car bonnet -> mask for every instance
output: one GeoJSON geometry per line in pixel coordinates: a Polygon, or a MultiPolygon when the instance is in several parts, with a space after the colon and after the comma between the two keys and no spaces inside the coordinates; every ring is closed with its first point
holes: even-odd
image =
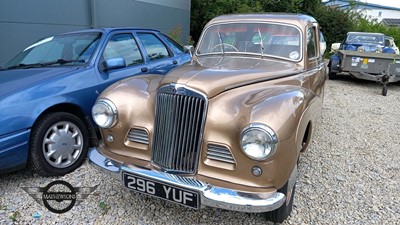
{"type": "Polygon", "coordinates": [[[14,92],[20,90],[25,89],[34,85],[37,83],[50,78],[64,74],[77,69],[77,67],[58,67],[56,68],[44,68],[22,69],[4,70],[0,71],[0,97],[14,92]]]}
{"type": "Polygon", "coordinates": [[[279,78],[296,74],[303,70],[294,62],[282,60],[268,59],[264,59],[249,57],[217,56],[215,57],[206,57],[197,61],[184,65],[181,67],[174,70],[165,77],[161,83],[161,86],[173,83],[185,85],[200,91],[206,94],[210,98],[220,93],[233,88],[253,83],[265,81],[279,78]]]}

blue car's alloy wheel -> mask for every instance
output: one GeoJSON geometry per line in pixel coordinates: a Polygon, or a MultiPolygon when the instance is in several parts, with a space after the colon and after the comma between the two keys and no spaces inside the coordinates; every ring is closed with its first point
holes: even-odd
{"type": "Polygon", "coordinates": [[[59,112],[46,115],[36,122],[32,130],[30,149],[30,160],[34,170],[41,175],[63,175],[74,170],[82,164],[85,158],[88,148],[88,144],[89,140],[88,135],[88,131],[85,124],[76,116],[72,114],[63,112],[59,112]]]}
{"type": "Polygon", "coordinates": [[[55,124],[48,129],[46,133],[42,142],[42,146],[43,154],[48,163],[52,166],[56,168],[65,168],[72,165],[77,161],[83,150],[83,136],[81,131],[74,123],[67,121],[62,121],[55,124]]]}

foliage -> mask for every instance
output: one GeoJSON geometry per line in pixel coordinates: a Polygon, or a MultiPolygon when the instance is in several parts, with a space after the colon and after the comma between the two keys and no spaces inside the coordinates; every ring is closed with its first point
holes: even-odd
{"type": "Polygon", "coordinates": [[[20,212],[18,211],[13,212],[10,216],[9,214],[9,219],[10,219],[15,222],[15,220],[16,222],[19,216],[20,218],[20,212]]]}
{"type": "Polygon", "coordinates": [[[208,21],[217,16],[225,14],[250,13],[271,12],[296,13],[301,13],[313,15],[322,5],[320,0],[191,0],[191,35],[196,42],[200,36],[202,30],[208,21]]]}
{"type": "Polygon", "coordinates": [[[172,29],[168,34],[169,37],[178,43],[182,44],[181,43],[182,27],[181,25],[178,25],[172,29]]]}
{"type": "Polygon", "coordinates": [[[316,8],[314,12],[310,13],[314,18],[316,18],[320,25],[324,35],[327,42],[327,48],[328,46],[327,52],[330,52],[330,47],[332,43],[342,42],[342,41],[346,36],[347,32],[354,30],[355,24],[353,18],[356,16],[350,9],[346,10],[336,8],[321,6],[316,8]]]}
{"type": "Polygon", "coordinates": [[[179,26],[174,27],[168,34],[169,37],[178,43],[182,45],[194,45],[194,41],[190,35],[185,38],[185,43],[181,40],[183,40],[182,33],[182,25],[177,25],[179,26]]]}
{"type": "MultiPolygon", "coordinates": [[[[200,36],[202,30],[208,21],[217,16],[226,14],[245,13],[251,13],[262,12],[263,10],[261,3],[264,1],[258,0],[192,0],[191,5],[191,35],[196,42],[200,36]]],[[[271,1],[267,0],[265,1],[271,1]]]]}

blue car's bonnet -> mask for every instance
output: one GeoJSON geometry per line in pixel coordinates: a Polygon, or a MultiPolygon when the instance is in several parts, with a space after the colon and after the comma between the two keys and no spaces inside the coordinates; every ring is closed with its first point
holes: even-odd
{"type": "Polygon", "coordinates": [[[48,79],[52,77],[61,75],[77,69],[77,67],[59,67],[55,68],[42,68],[26,69],[22,69],[8,70],[0,71],[0,97],[18,90],[20,89],[24,89],[31,86],[36,84],[38,82],[48,79]]]}

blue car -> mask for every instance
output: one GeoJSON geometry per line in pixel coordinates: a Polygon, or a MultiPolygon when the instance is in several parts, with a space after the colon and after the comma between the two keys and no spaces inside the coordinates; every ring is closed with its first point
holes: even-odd
{"type": "Polygon", "coordinates": [[[164,75],[176,67],[190,60],[190,55],[184,52],[184,48],[167,36],[156,30],[127,28],[107,28],[103,29],[93,29],[56,35],[42,39],[26,48],[14,58],[0,69],[0,173],[9,172],[23,168],[29,163],[34,171],[43,176],[63,175],[74,170],[82,164],[85,159],[89,147],[97,144],[97,130],[90,116],[92,107],[98,95],[108,86],[121,79],[140,74],[153,74],[164,75]]]}

